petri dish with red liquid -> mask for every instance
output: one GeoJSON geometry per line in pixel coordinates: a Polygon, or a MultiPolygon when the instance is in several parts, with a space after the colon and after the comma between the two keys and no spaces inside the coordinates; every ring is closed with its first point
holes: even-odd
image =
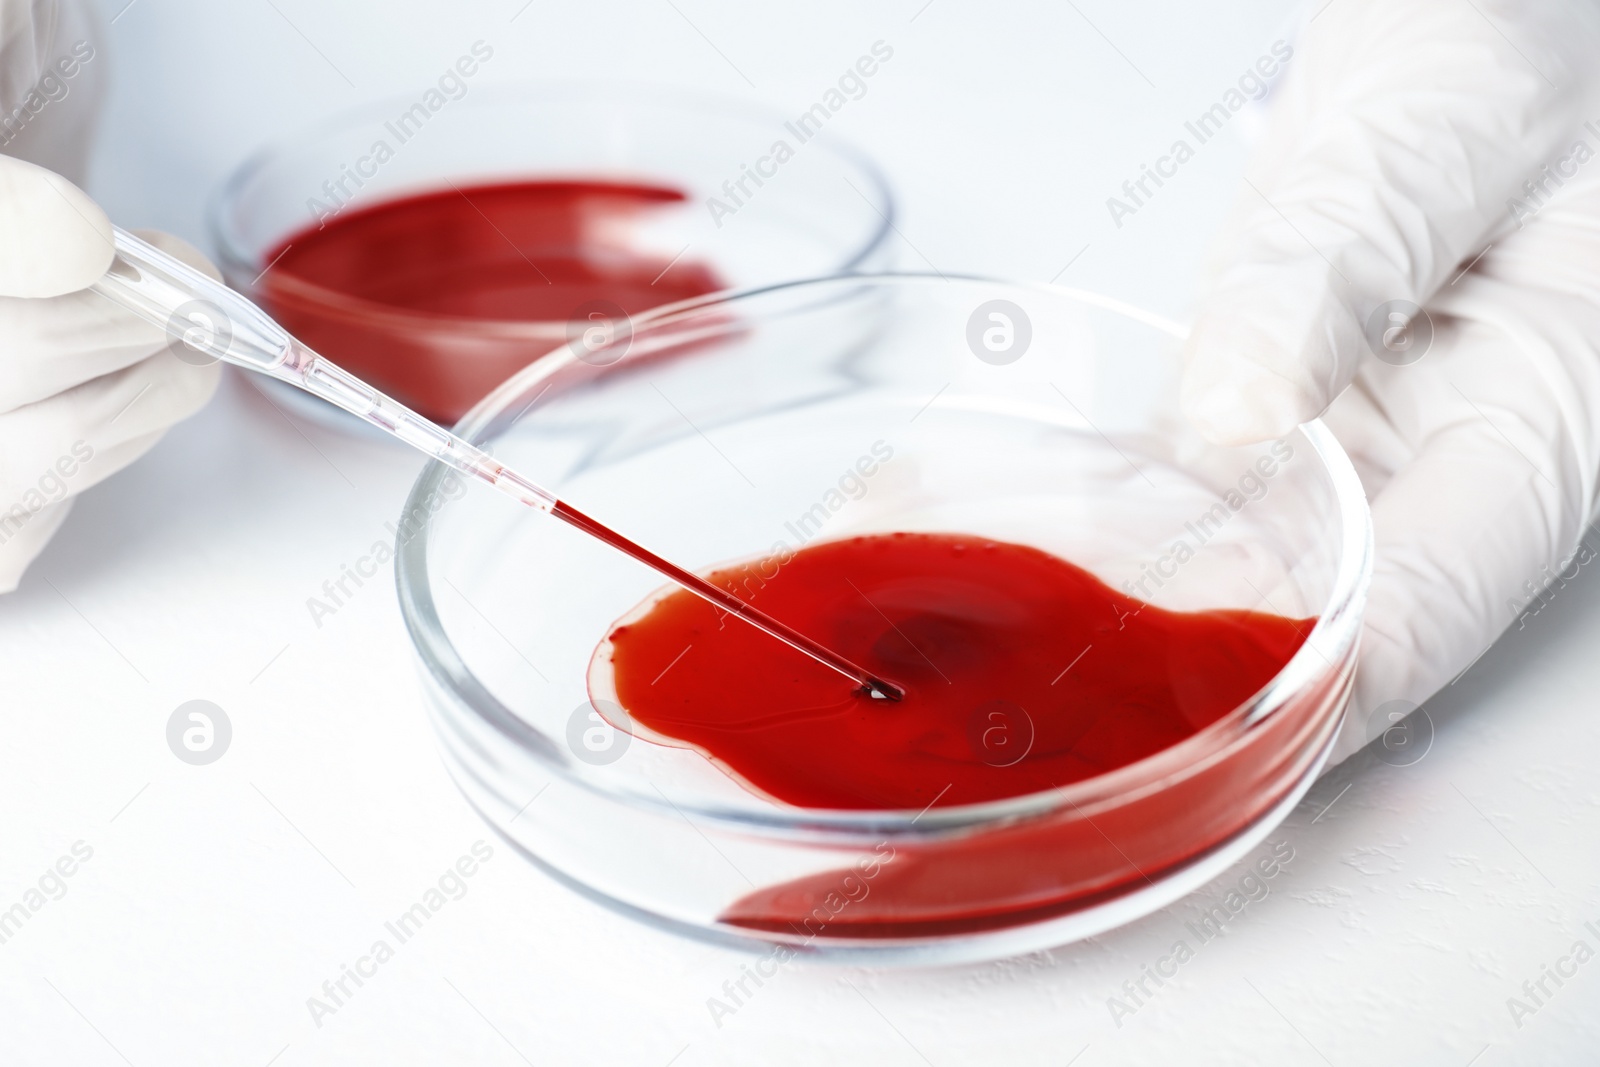
{"type": "MultiPolygon", "coordinates": [[[[451,424],[504,380],[553,349],[566,347],[580,355],[628,336],[632,317],[650,309],[726,289],[765,285],[788,278],[885,267],[893,204],[877,168],[821,126],[791,133],[785,115],[714,98],[622,86],[479,85],[457,78],[466,91],[417,112],[412,99],[398,98],[345,114],[256,154],[229,177],[211,207],[212,240],[222,272],[307,344],[435,421],[451,424]],[[780,165],[773,152],[779,140],[792,142],[780,165]]],[[[304,397],[277,390],[288,403],[340,420],[304,397]]]]}
{"type": "Polygon", "coordinates": [[[1142,917],[1216,877],[1262,839],[1298,801],[1324,762],[1348,698],[1370,562],[1370,524],[1357,476],[1327,430],[1312,422],[1279,441],[1233,450],[1204,443],[1174,413],[1178,327],[1094,294],[968,278],[841,276],[689,301],[635,317],[626,353],[602,366],[562,352],[521,372],[463,419],[463,433],[544,480],[566,500],[904,687],[903,701],[881,701],[742,624],[662,586],[650,572],[542,516],[520,513],[483,492],[453,493],[437,468],[419,478],[406,510],[450,500],[396,557],[402,607],[445,761],[471,803],[521,854],[566,884],[637,918],[707,939],[857,961],[917,963],[995,958],[1066,943],[1142,917]]]}

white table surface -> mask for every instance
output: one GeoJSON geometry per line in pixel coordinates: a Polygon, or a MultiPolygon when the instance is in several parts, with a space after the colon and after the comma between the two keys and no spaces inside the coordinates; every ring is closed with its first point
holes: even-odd
{"type": "MultiPolygon", "coordinates": [[[[420,463],[406,452],[288,420],[235,377],[211,405],[123,475],[92,490],[14,595],[0,599],[0,673],[6,734],[0,757],[0,910],[11,906],[78,840],[94,854],[0,951],[0,1064],[681,1064],[1433,1064],[1594,1064],[1600,1029],[1600,962],[1588,962],[1518,1027],[1505,1002],[1600,924],[1595,643],[1600,607],[1587,573],[1429,707],[1438,739],[1419,764],[1394,768],[1362,756],[1325,777],[1271,840],[1291,845],[1295,857],[1218,940],[1199,946],[1184,927],[1243,873],[1093,942],[993,965],[918,972],[790,966],[719,1027],[707,1008],[743,957],[640,927],[560,888],[501,848],[443,911],[319,1028],[305,1003],[487,830],[462,802],[433,751],[390,583],[374,582],[317,630],[304,602],[385,530],[420,463]],[[167,750],[164,724],[179,703],[199,697],[225,708],[235,737],[219,763],[189,767],[167,750]],[[1196,955],[1134,1015],[1114,1021],[1106,1000],[1183,937],[1196,955]]],[[[1175,316],[1185,314],[1202,248],[1225,208],[1245,151],[1238,126],[1205,147],[1139,215],[1114,228],[1103,203],[1292,25],[1286,4],[974,4],[960,0],[754,4],[720,0],[446,3],[366,0],[104,0],[114,92],[90,187],[121,223],[164,227],[198,240],[205,194],[254,145],[356,102],[416,89],[481,37],[497,49],[488,77],[632,78],[717,91],[801,111],[878,38],[896,57],[836,122],[886,166],[902,199],[900,262],[1091,286],[1175,316]]]]}

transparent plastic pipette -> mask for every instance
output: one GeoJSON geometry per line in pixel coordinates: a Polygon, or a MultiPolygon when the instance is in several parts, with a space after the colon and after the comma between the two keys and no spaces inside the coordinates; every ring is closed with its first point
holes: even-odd
{"type": "Polygon", "coordinates": [[[423,417],[335,365],[294,338],[259,307],[240,294],[120,228],[113,229],[116,255],[110,270],[91,288],[197,351],[293,385],[323,399],[398,438],[453,469],[487,483],[527,505],[547,512],[656,570],[684,588],[753,625],[855,681],[874,696],[899,701],[904,691],[754,608],[727,591],[653,553],[574,508],[463,439],[423,417]]]}

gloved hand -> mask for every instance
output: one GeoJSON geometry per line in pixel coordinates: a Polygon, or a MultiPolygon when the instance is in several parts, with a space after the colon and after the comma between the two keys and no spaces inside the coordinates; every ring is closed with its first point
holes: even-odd
{"type": "MultiPolygon", "coordinates": [[[[142,456],[170,425],[199,408],[213,393],[219,376],[216,364],[203,365],[186,349],[187,361],[176,356],[165,334],[86,289],[104,273],[112,261],[111,224],[102,210],[86,195],[58,175],[23,161],[0,156],[0,593],[14,589],[23,572],[64,519],[75,495],[142,456]]],[[[216,276],[204,257],[179,239],[144,233],[146,240],[216,276]]]]}
{"type": "Polygon", "coordinates": [[[1573,554],[1595,511],[1600,454],[1600,19],[1592,5],[1507,0],[1333,0],[1305,27],[1269,117],[1268,132],[1225,230],[1186,354],[1183,409],[1209,439],[1230,445],[1277,437],[1321,413],[1353,459],[1372,502],[1377,554],[1354,698],[1333,758],[1347,757],[1390,723],[1369,720],[1392,701],[1420,703],[1468,666],[1566,564],[1568,578],[1592,553],[1573,554]]]}

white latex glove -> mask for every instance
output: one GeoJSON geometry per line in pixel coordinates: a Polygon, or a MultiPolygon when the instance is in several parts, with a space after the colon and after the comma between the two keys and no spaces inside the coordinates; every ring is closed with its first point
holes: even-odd
{"type": "MultiPolygon", "coordinates": [[[[142,456],[170,425],[199,408],[215,390],[219,368],[178,359],[164,334],[86,289],[105,272],[112,260],[111,225],[103,211],[87,196],[60,176],[28,163],[0,156],[0,592],[13,590],[23,572],[64,519],[75,495],[142,456]]],[[[215,276],[205,258],[177,238],[147,233],[144,238],[215,276]]]]}
{"type": "MultiPolygon", "coordinates": [[[[1522,0],[1333,0],[1303,31],[1236,210],[1225,232],[1188,349],[1183,398],[1186,413],[1213,441],[1238,444],[1277,436],[1322,413],[1357,465],[1373,506],[1377,559],[1353,702],[1333,757],[1342,760],[1390,724],[1377,711],[1395,701],[1423,702],[1468,666],[1570,558],[1594,513],[1600,456],[1600,32],[1592,5],[1522,0]],[[1427,347],[1424,316],[1383,343],[1383,314],[1370,345],[1365,324],[1377,308],[1394,299],[1426,307],[1434,336],[1427,347]]],[[[1566,571],[1592,558],[1585,548],[1566,571]]]]}

